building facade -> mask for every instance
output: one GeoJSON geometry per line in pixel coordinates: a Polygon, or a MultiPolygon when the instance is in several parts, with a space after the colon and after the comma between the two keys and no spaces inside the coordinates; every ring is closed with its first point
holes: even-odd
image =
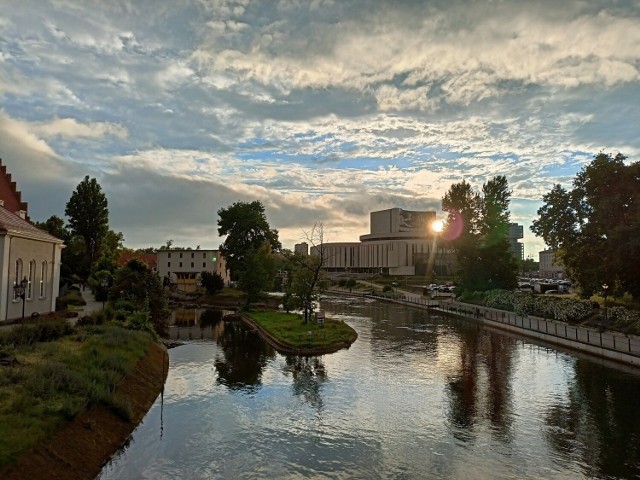
{"type": "Polygon", "coordinates": [[[524,245],[518,241],[524,238],[524,230],[522,225],[515,223],[509,223],[508,238],[510,246],[511,251],[513,254],[520,262],[524,260],[524,245]]]}
{"type": "Polygon", "coordinates": [[[309,254],[309,246],[307,242],[302,242],[294,245],[294,253],[299,254],[303,256],[308,256],[309,254]]]}
{"type": "MultiPolygon", "coordinates": [[[[427,275],[429,271],[442,275],[452,275],[455,268],[455,256],[438,246],[438,234],[431,229],[431,225],[436,219],[436,211],[409,211],[397,208],[370,213],[370,233],[361,236],[359,242],[344,242],[323,244],[326,271],[331,272],[400,275],[404,276],[427,275]]],[[[311,250],[311,255],[319,255],[318,248],[314,246],[311,250]]]]}
{"type": "Polygon", "coordinates": [[[157,251],[157,269],[160,277],[169,279],[171,283],[176,285],[179,290],[187,292],[192,292],[196,290],[199,284],[201,272],[217,273],[222,277],[225,286],[230,286],[230,278],[224,258],[218,250],[190,250],[165,249],[157,251]]]}
{"type": "Polygon", "coordinates": [[[29,220],[27,203],[21,201],[21,195],[0,159],[0,322],[16,320],[36,314],[43,314],[55,311],[56,299],[59,293],[61,254],[64,247],[63,241],[34,226],[29,220]],[[14,288],[24,285],[24,294],[20,295],[21,291],[14,288]]]}
{"type": "Polygon", "coordinates": [[[565,279],[565,269],[561,262],[557,260],[553,250],[546,250],[539,252],[539,278],[560,279],[565,279]]]}

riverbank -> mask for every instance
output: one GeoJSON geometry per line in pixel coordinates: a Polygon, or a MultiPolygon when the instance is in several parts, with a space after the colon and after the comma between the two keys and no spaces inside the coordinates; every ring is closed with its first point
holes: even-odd
{"type": "Polygon", "coordinates": [[[358,336],[355,330],[343,322],[327,319],[324,324],[319,325],[314,322],[304,324],[298,315],[281,312],[246,312],[236,316],[253,328],[270,344],[280,353],[312,356],[333,353],[344,348],[349,348],[356,340],[358,336]]]}
{"type": "Polygon", "coordinates": [[[584,353],[634,367],[640,367],[640,337],[610,331],[527,315],[523,316],[507,311],[456,301],[452,299],[442,300],[434,300],[411,294],[393,295],[347,292],[332,290],[332,294],[364,298],[372,298],[411,306],[427,310],[436,311],[511,332],[531,339],[553,344],[554,346],[584,353]]]}
{"type": "Polygon", "coordinates": [[[71,421],[55,431],[49,438],[21,455],[15,462],[0,471],[0,479],[11,480],[55,479],[61,480],[94,479],[118,449],[125,445],[133,431],[143,418],[163,388],[168,369],[168,356],[164,347],[155,343],[151,343],[146,355],[137,363],[131,374],[125,377],[116,390],[117,394],[127,400],[129,406],[129,420],[125,420],[111,408],[101,405],[84,411],[71,421]]]}

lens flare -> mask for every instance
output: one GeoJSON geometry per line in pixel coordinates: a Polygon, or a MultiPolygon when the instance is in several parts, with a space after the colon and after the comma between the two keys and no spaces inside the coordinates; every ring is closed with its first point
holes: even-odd
{"type": "Polygon", "coordinates": [[[444,227],[444,222],[440,220],[434,220],[436,221],[432,222],[431,227],[434,232],[439,233],[443,231],[444,227]]]}

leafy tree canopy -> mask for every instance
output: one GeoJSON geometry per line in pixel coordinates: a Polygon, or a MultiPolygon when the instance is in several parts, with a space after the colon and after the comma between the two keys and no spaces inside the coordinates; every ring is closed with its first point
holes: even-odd
{"type": "Polygon", "coordinates": [[[98,256],[103,239],[108,231],[108,204],[107,199],[96,179],[87,176],[77,186],[65,208],[65,214],[69,219],[69,227],[72,232],[84,239],[90,264],[98,256]]]}
{"type": "Polygon", "coordinates": [[[229,207],[220,209],[218,213],[219,217],[218,224],[218,235],[227,237],[220,247],[220,252],[225,258],[227,266],[234,277],[242,275],[247,268],[248,255],[256,252],[263,246],[264,242],[268,243],[272,251],[277,251],[281,249],[277,230],[271,228],[267,221],[263,204],[259,201],[254,201],[250,203],[237,202],[229,207]]]}
{"type": "Polygon", "coordinates": [[[497,176],[482,185],[482,194],[474,192],[470,184],[464,181],[452,185],[442,200],[442,209],[448,213],[447,225],[442,237],[450,248],[456,252],[458,267],[462,277],[462,288],[471,291],[481,291],[499,288],[510,289],[516,286],[518,264],[510,249],[508,240],[509,208],[511,193],[505,176],[497,176]]]}
{"type": "Polygon", "coordinates": [[[202,286],[206,289],[207,293],[211,294],[215,294],[222,291],[224,287],[224,280],[220,274],[216,272],[212,273],[204,270],[201,274],[201,280],[202,286]]]}
{"type": "Polygon", "coordinates": [[[545,243],[554,250],[572,278],[579,283],[583,296],[589,296],[600,289],[603,283],[610,285],[615,296],[627,292],[640,299],[640,277],[637,273],[636,259],[640,258],[640,162],[625,163],[626,157],[619,153],[615,156],[601,152],[577,174],[573,181],[573,188],[568,190],[557,184],[543,197],[544,204],[538,211],[538,217],[530,227],[533,232],[544,239],[545,243]]]}

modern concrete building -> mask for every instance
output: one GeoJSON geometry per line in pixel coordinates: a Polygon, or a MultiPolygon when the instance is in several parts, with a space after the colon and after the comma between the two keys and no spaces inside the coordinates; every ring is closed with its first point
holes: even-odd
{"type": "MultiPolygon", "coordinates": [[[[370,233],[361,236],[359,242],[324,243],[325,269],[330,272],[367,273],[409,276],[416,275],[427,275],[430,269],[437,275],[452,275],[455,268],[455,256],[447,252],[438,245],[437,233],[432,230],[431,225],[436,219],[436,211],[409,211],[397,208],[370,213],[370,233]]],[[[313,246],[310,254],[317,255],[319,250],[313,246]]]]}
{"type": "Polygon", "coordinates": [[[21,201],[21,194],[0,160],[0,322],[28,317],[35,313],[42,314],[54,311],[59,289],[61,253],[64,247],[63,241],[34,226],[29,220],[27,203],[21,201]]]}
{"type": "Polygon", "coordinates": [[[157,268],[159,275],[163,278],[169,278],[172,284],[176,284],[178,289],[187,292],[192,292],[196,290],[200,279],[201,272],[205,271],[220,274],[224,281],[225,286],[230,285],[230,278],[224,258],[218,250],[193,250],[164,249],[157,252],[157,268]]]}
{"type": "Polygon", "coordinates": [[[545,250],[540,252],[539,253],[539,278],[561,279],[565,279],[565,270],[563,265],[555,257],[553,250],[545,250]]]}
{"type": "Polygon", "coordinates": [[[509,223],[508,237],[509,241],[511,250],[514,256],[520,261],[524,261],[524,245],[517,240],[523,239],[523,234],[524,230],[522,225],[515,223],[509,223]]]}
{"type": "Polygon", "coordinates": [[[304,256],[308,256],[309,254],[309,246],[306,242],[302,242],[298,244],[295,244],[294,249],[294,253],[296,253],[304,256]]]}

